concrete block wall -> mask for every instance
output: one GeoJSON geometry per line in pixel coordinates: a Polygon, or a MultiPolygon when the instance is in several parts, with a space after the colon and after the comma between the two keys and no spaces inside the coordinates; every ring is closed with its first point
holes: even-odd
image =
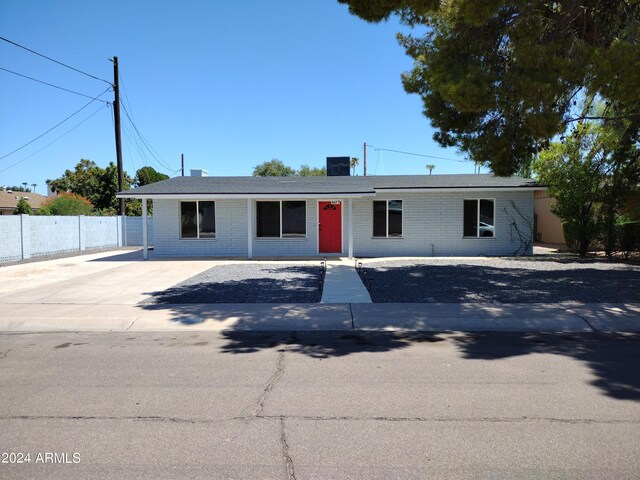
{"type": "MultiPolygon", "coordinates": [[[[122,246],[142,246],[142,217],[122,217],[122,246]]],[[[153,245],[152,238],[153,240],[153,217],[147,217],[147,222],[148,242],[150,246],[153,245]]]]}
{"type": "Polygon", "coordinates": [[[0,263],[4,263],[8,262],[17,261],[22,259],[22,216],[16,215],[0,215],[0,263]]]}
{"type": "Polygon", "coordinates": [[[79,250],[79,217],[75,216],[30,216],[30,222],[31,226],[30,231],[31,256],[40,256],[49,254],[53,252],[62,252],[79,250]]]}
{"type": "Polygon", "coordinates": [[[84,241],[84,248],[86,249],[107,247],[112,246],[116,247],[121,245],[121,222],[119,217],[81,217],[83,221],[82,224],[82,234],[84,241]]]}
{"type": "MultiPolygon", "coordinates": [[[[129,239],[128,245],[142,245],[141,224],[141,217],[117,217],[63,216],[50,216],[8,215],[0,217],[0,263],[12,262],[33,257],[49,255],[63,252],[78,251],[89,249],[123,246],[125,242],[123,225],[125,221],[133,229],[140,230],[139,241],[137,238],[129,239]]],[[[150,244],[151,244],[153,219],[148,218],[150,244]]]]}
{"type": "MultiPolygon", "coordinates": [[[[510,201],[527,217],[533,222],[533,192],[512,192],[489,191],[478,193],[435,192],[427,194],[412,193],[398,194],[377,194],[375,200],[403,200],[403,238],[373,238],[373,199],[354,199],[354,255],[363,257],[386,256],[450,256],[511,255],[522,245],[512,223],[515,222],[521,233],[531,236],[531,228],[514,208],[510,201]],[[463,238],[463,203],[465,199],[478,199],[478,198],[495,200],[495,238],[463,238]]],[[[530,247],[528,254],[533,253],[530,247]]]]}

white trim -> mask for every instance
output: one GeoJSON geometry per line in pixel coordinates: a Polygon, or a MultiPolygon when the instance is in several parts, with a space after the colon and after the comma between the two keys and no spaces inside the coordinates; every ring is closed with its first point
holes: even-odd
{"type": "Polygon", "coordinates": [[[147,223],[147,204],[146,200],[142,200],[142,229],[143,251],[143,260],[148,260],[148,246],[147,223]]]}
{"type": "Polygon", "coordinates": [[[353,201],[351,197],[347,200],[348,206],[348,215],[349,219],[348,228],[348,258],[351,259],[353,258],[353,210],[352,205],[353,201]]]}
{"type": "Polygon", "coordinates": [[[253,201],[251,198],[247,198],[247,236],[248,258],[250,261],[253,257],[253,201]]]}
{"type": "Polygon", "coordinates": [[[343,223],[344,211],[344,204],[343,199],[330,198],[328,199],[322,198],[324,199],[318,199],[316,203],[317,221],[316,232],[317,230],[317,248],[316,250],[318,255],[323,254],[333,254],[339,252],[320,252],[319,248],[320,228],[320,211],[319,204],[321,201],[326,202],[331,202],[335,201],[339,202],[341,206],[340,231],[341,248],[339,254],[343,254],[344,250],[344,227],[343,223]]]}
{"type": "MultiPolygon", "coordinates": [[[[284,193],[278,194],[221,194],[186,193],[184,194],[142,194],[138,195],[126,194],[116,194],[116,198],[126,198],[153,199],[159,200],[166,199],[175,199],[188,201],[191,200],[201,200],[206,201],[220,199],[245,199],[250,198],[256,200],[267,199],[306,200],[321,199],[324,201],[335,199],[335,194],[306,194],[300,193],[288,194],[284,193]]],[[[351,198],[374,197],[376,193],[339,193],[341,198],[351,198]]]]}

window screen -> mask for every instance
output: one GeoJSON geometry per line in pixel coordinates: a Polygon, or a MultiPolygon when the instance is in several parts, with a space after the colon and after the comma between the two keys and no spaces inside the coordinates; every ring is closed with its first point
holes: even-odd
{"type": "Polygon", "coordinates": [[[402,237],[402,200],[390,200],[388,203],[388,237],[402,237]]]}
{"type": "Polygon", "coordinates": [[[256,231],[257,237],[280,237],[280,202],[257,202],[256,215],[256,231]]]}
{"type": "Polygon", "coordinates": [[[197,238],[197,202],[181,202],[181,238],[197,238]]]}
{"type": "Polygon", "coordinates": [[[306,234],[306,202],[302,201],[282,201],[282,237],[304,237],[306,234]]]}
{"type": "Polygon", "coordinates": [[[480,213],[479,236],[484,237],[493,237],[495,232],[494,225],[494,204],[493,200],[482,199],[480,202],[480,213]]]}
{"type": "Polygon", "coordinates": [[[386,223],[387,219],[386,205],[386,201],[373,201],[373,237],[386,237],[386,233],[387,227],[386,223]]]}
{"type": "Polygon", "coordinates": [[[211,201],[206,202],[198,202],[199,218],[199,238],[215,238],[215,202],[211,201]]]}

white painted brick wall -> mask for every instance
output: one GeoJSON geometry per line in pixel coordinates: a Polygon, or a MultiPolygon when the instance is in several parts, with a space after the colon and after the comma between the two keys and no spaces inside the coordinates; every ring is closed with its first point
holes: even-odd
{"type": "MultiPolygon", "coordinates": [[[[511,200],[526,217],[533,218],[533,192],[504,192],[496,191],[479,194],[449,193],[414,193],[378,195],[375,199],[403,200],[403,238],[373,239],[373,198],[353,199],[354,256],[447,256],[512,255],[520,246],[520,242],[511,224],[515,222],[522,233],[531,234],[525,222],[511,205],[511,200]],[[463,199],[486,198],[495,199],[495,238],[463,238],[463,199]]],[[[180,239],[179,200],[154,200],[154,249],[157,256],[247,256],[247,201],[243,200],[216,200],[216,239],[180,239]]],[[[252,239],[253,256],[318,256],[318,204],[316,200],[307,200],[307,237],[303,239],[252,239]]],[[[348,199],[343,201],[343,255],[348,254],[348,199]]],[[[255,201],[253,207],[253,229],[255,238],[255,201]]]]}

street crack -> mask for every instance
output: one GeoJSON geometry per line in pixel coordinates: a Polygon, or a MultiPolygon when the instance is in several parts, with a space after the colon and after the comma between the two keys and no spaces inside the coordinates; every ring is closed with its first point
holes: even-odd
{"type": "Polygon", "coordinates": [[[1,360],[7,357],[8,353],[12,350],[10,349],[5,352],[0,352],[0,360],[1,360]]]}
{"type": "Polygon", "coordinates": [[[286,470],[288,480],[296,480],[295,471],[293,462],[289,453],[289,448],[286,437],[285,428],[285,418],[280,416],[280,438],[281,450],[286,470]]]}
{"type": "MultiPolygon", "coordinates": [[[[261,416],[266,401],[270,393],[275,387],[284,373],[286,345],[280,349],[276,365],[275,371],[270,378],[267,384],[257,401],[255,410],[252,415],[253,417],[257,417],[261,416]]],[[[289,343],[294,339],[292,338],[289,343]]]]}

